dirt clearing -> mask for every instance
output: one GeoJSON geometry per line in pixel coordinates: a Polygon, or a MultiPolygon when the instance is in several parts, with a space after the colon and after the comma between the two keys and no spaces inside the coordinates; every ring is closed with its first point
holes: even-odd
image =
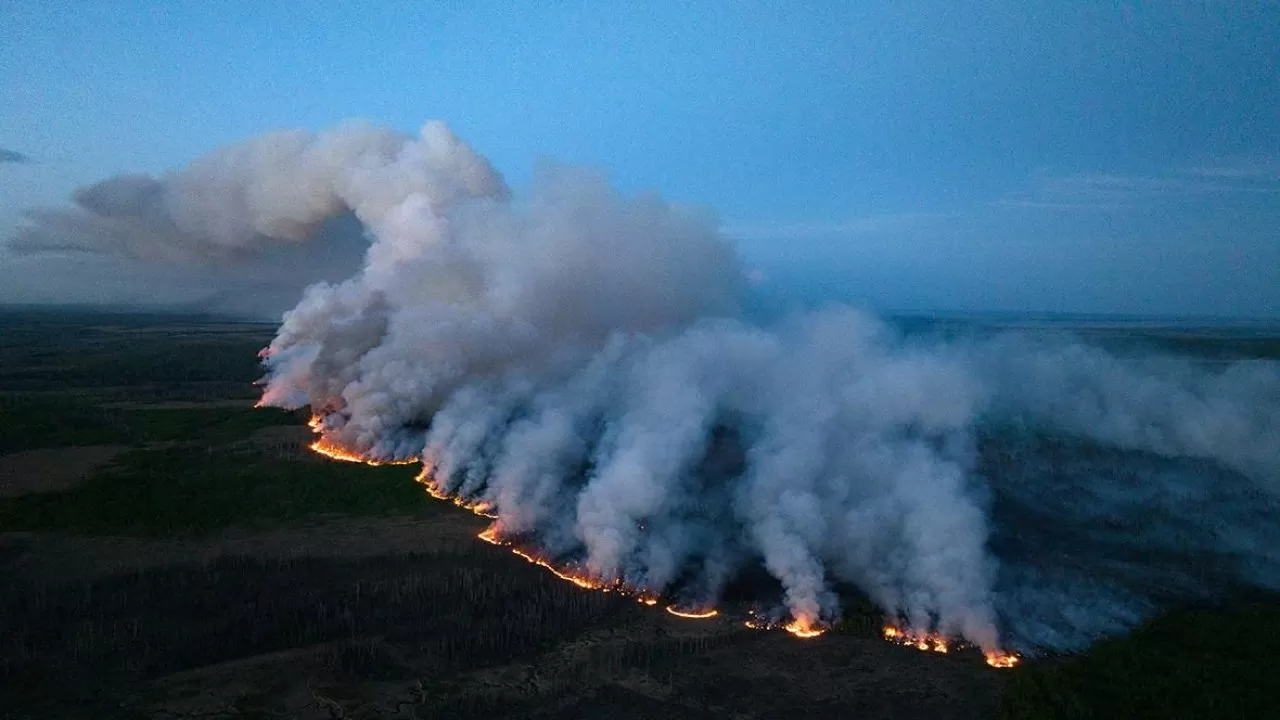
{"type": "Polygon", "coordinates": [[[0,498],[11,497],[32,493],[51,492],[69,489],[88,479],[96,469],[108,463],[128,447],[120,445],[102,445],[26,450],[0,456],[0,498]]]}

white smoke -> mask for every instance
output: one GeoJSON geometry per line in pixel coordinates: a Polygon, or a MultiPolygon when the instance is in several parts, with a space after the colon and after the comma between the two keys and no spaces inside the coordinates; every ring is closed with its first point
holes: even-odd
{"type": "MultiPolygon", "coordinates": [[[[528,199],[513,202],[489,167],[439,126],[429,124],[423,140],[402,146],[398,154],[364,153],[347,180],[341,162],[323,165],[338,177],[313,184],[340,188],[341,201],[307,202],[305,208],[353,208],[372,233],[365,270],[341,285],[313,287],[286,320],[270,350],[267,403],[311,406],[325,415],[328,438],[374,458],[425,457],[437,490],[491,506],[501,536],[521,539],[600,578],[711,604],[739,568],[760,564],[779,581],[786,610],[804,626],[838,618],[837,583],[851,583],[915,627],[959,634],[987,649],[998,645],[998,613],[1028,596],[997,592],[999,565],[990,550],[989,485],[982,476],[977,445],[980,427],[1008,424],[1083,437],[1117,448],[1213,459],[1264,484],[1275,480],[1280,443],[1276,422],[1280,381],[1274,364],[1240,365],[1215,373],[1183,361],[1123,360],[1095,348],[1005,338],[949,344],[907,343],[878,320],[849,308],[834,308],[761,329],[735,317],[743,273],[709,218],[648,197],[622,198],[597,175],[558,167],[540,174],[528,199]]],[[[294,208],[261,208],[259,217],[315,218],[294,208]]]]}
{"type": "MultiPolygon", "coordinates": [[[[327,439],[374,459],[424,458],[435,490],[491,506],[497,532],[601,578],[710,605],[741,570],[761,566],[778,581],[782,604],[801,625],[837,620],[841,587],[853,585],[916,629],[958,634],[985,648],[997,647],[1001,627],[1024,644],[1068,645],[1137,618],[1146,595],[1124,605],[1125,580],[1072,573],[1082,555],[1052,551],[1039,527],[1018,531],[1019,523],[1047,519],[1096,531],[1092,508],[1132,521],[1145,508],[1108,457],[1138,464],[1150,495],[1208,490],[1145,458],[1199,458],[1246,487],[1258,508],[1280,497],[1280,368],[1267,361],[1208,368],[1187,360],[1121,357],[1079,343],[1010,337],[961,341],[907,339],[867,313],[838,306],[759,328],[740,315],[743,271],[708,213],[667,204],[655,196],[623,197],[596,173],[547,167],[524,198],[513,198],[494,169],[440,123],[428,123],[416,139],[359,124],[324,133],[277,133],[224,149],[160,179],[114,179],[81,194],[80,203],[95,219],[120,230],[106,235],[116,252],[214,256],[304,240],[324,221],[350,212],[360,219],[370,242],[362,270],[340,283],[312,285],[288,314],[268,351],[264,404],[315,409],[327,439]],[[1029,440],[1038,433],[1103,448],[1104,462],[1056,471],[1051,452],[1029,440]],[[1090,611],[1071,595],[1086,592],[1115,605],[1090,611]],[[1075,491],[1041,481],[1057,472],[1075,491]]],[[[1237,575],[1280,581],[1265,550],[1274,532],[1234,533],[1197,526],[1189,519],[1207,510],[1162,502],[1172,532],[1193,532],[1203,548],[1249,561],[1237,575]]],[[[1219,519],[1244,517],[1224,505],[1219,519]]]]}
{"type": "Polygon", "coordinates": [[[1247,361],[1216,367],[1186,359],[1169,357],[1119,358],[1100,349],[1076,343],[1034,343],[1010,335],[981,348],[974,364],[985,372],[1000,395],[995,400],[998,412],[1028,424],[1045,425],[1110,445],[1162,455],[1212,458],[1269,486],[1269,492],[1280,496],[1280,364],[1267,361],[1247,361]]]}
{"type": "Polygon", "coordinates": [[[488,163],[458,142],[443,123],[427,123],[418,139],[356,121],[321,134],[300,130],[275,132],[210,152],[184,168],[158,177],[127,175],[113,177],[76,191],[73,207],[33,210],[7,243],[17,262],[41,277],[40,288],[18,293],[20,299],[133,303],[148,296],[136,292],[139,283],[172,304],[202,303],[260,315],[275,307],[277,295],[261,276],[269,269],[273,286],[294,291],[331,275],[335,265],[349,274],[353,248],[360,252],[369,245],[340,220],[351,212],[368,228],[374,219],[391,221],[390,208],[405,208],[410,197],[448,203],[457,195],[505,197],[507,191],[488,163]],[[112,276],[128,276],[130,281],[117,288],[112,276]],[[91,284],[70,279],[92,273],[91,284]],[[306,241],[306,251],[295,248],[306,241]]]}
{"type": "Polygon", "coordinates": [[[47,211],[34,213],[35,223],[20,229],[10,246],[19,251],[75,251],[128,255],[146,258],[220,258],[254,250],[256,246],[276,241],[297,242],[309,238],[320,223],[345,211],[353,211],[367,226],[414,195],[446,204],[461,194],[503,196],[507,191],[489,165],[459,142],[442,123],[428,123],[417,140],[363,123],[350,123],[320,134],[299,130],[275,132],[210,152],[184,168],[158,178],[142,175],[119,175],[76,191],[74,198],[79,212],[47,211]]]}

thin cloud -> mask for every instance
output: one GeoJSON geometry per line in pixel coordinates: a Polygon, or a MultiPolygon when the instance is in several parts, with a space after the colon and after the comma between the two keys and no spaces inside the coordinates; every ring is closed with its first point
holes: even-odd
{"type": "Polygon", "coordinates": [[[34,159],[27,155],[10,149],[0,148],[0,163],[6,163],[23,164],[35,162],[34,159]]]}
{"type": "Polygon", "coordinates": [[[1098,173],[1038,177],[1027,187],[1010,193],[990,204],[1002,207],[1072,211],[1101,211],[1139,207],[1161,201],[1231,196],[1280,194],[1280,164],[1262,159],[1182,168],[1154,175],[1130,175],[1098,173]]]}
{"type": "Polygon", "coordinates": [[[725,236],[740,240],[805,240],[855,236],[887,232],[922,226],[950,217],[950,213],[928,212],[906,212],[902,213],[887,213],[860,217],[837,222],[819,223],[740,225],[730,225],[723,228],[725,236]]]}
{"type": "Polygon", "coordinates": [[[1222,158],[1210,163],[1180,168],[1177,172],[1183,175],[1207,178],[1219,181],[1238,182],[1254,182],[1280,184],[1280,156],[1262,156],[1260,157],[1240,157],[1222,158]]]}

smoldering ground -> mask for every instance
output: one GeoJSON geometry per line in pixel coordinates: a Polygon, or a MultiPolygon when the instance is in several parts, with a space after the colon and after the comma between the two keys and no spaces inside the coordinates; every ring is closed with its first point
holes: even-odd
{"type": "Polygon", "coordinates": [[[819,626],[839,618],[838,584],[852,584],[911,627],[962,636],[981,647],[1072,648],[1125,628],[1167,603],[1280,583],[1274,514],[1280,501],[1280,364],[1263,359],[1213,364],[1162,353],[1112,352],[1072,338],[1011,333],[959,339],[907,335],[863,311],[837,305],[760,324],[745,316],[745,274],[711,214],[646,195],[624,196],[591,170],[548,166],[516,197],[491,165],[438,121],[411,137],[360,123],[322,133],[278,132],[219,150],[161,178],[126,176],[78,192],[76,209],[34,214],[12,244],[26,253],[87,252],[172,265],[259,263],[279,248],[308,249],[333,218],[354,217],[362,225],[363,265],[345,280],[309,286],[267,350],[264,405],[313,408],[327,441],[372,460],[422,458],[433,490],[491,506],[495,532],[604,580],[712,606],[733,578],[761,567],[777,580],[777,606],[800,626],[819,626]]]}

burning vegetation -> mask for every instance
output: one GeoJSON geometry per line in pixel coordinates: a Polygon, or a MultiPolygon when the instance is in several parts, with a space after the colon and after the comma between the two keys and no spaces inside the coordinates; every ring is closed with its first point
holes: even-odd
{"type": "Polygon", "coordinates": [[[322,438],[312,443],[308,446],[312,451],[331,459],[344,462],[360,463],[372,466],[397,465],[405,465],[414,464],[417,460],[395,460],[383,461],[370,459],[350,451],[337,444],[322,438]]]}
{"type": "Polygon", "coordinates": [[[664,609],[670,614],[677,617],[688,619],[709,619],[718,616],[719,612],[714,609],[684,609],[673,605],[669,605],[664,609]]]}
{"type": "MultiPolygon", "coordinates": [[[[657,606],[662,599],[653,593],[631,587],[620,581],[607,581],[566,563],[557,563],[534,550],[525,548],[500,535],[498,523],[493,523],[477,535],[480,540],[499,547],[507,548],[515,555],[582,589],[618,594],[629,597],[646,606],[657,606]]],[[[339,461],[361,463],[372,466],[412,464],[420,460],[376,460],[352,451],[325,437],[323,417],[316,415],[309,422],[309,427],[320,437],[308,447],[320,455],[339,461]]],[[[907,631],[893,625],[886,625],[882,632],[884,640],[923,651],[945,654],[953,647],[965,647],[965,643],[955,643],[938,633],[907,631]]],[[[788,621],[769,620],[751,611],[747,620],[743,623],[745,627],[760,630],[782,630],[800,639],[811,639],[821,636],[829,629],[814,618],[795,617],[788,621]]],[[[494,506],[486,501],[471,501],[442,491],[434,481],[431,464],[425,463],[416,479],[432,498],[449,502],[482,517],[497,519],[494,506]]],[[[719,617],[719,610],[708,607],[692,607],[670,604],[663,607],[668,614],[682,619],[705,620],[719,617]]],[[[1020,660],[1018,655],[997,650],[984,652],[986,663],[993,668],[1013,668],[1020,660]]]]}
{"type": "MultiPolygon", "coordinates": [[[[969,647],[966,643],[952,641],[940,634],[931,632],[918,632],[902,629],[892,624],[884,626],[882,633],[885,640],[922,651],[946,654],[954,647],[969,647]]],[[[987,664],[994,668],[1013,668],[1021,661],[1018,654],[997,650],[983,652],[987,664]]]]}
{"type": "Polygon", "coordinates": [[[799,638],[808,639],[817,637],[825,632],[825,628],[820,627],[810,621],[802,619],[796,619],[783,626],[784,630],[799,638]]]}
{"type": "Polygon", "coordinates": [[[811,639],[819,636],[826,632],[827,628],[822,626],[815,621],[797,618],[785,623],[777,620],[771,620],[760,615],[753,610],[748,612],[748,619],[742,624],[747,628],[757,630],[783,630],[798,638],[805,639],[811,639]]]}
{"type": "Polygon", "coordinates": [[[923,651],[931,651],[941,653],[948,653],[949,644],[946,638],[938,634],[932,633],[915,633],[902,630],[890,624],[883,629],[883,635],[886,640],[923,651]]]}

